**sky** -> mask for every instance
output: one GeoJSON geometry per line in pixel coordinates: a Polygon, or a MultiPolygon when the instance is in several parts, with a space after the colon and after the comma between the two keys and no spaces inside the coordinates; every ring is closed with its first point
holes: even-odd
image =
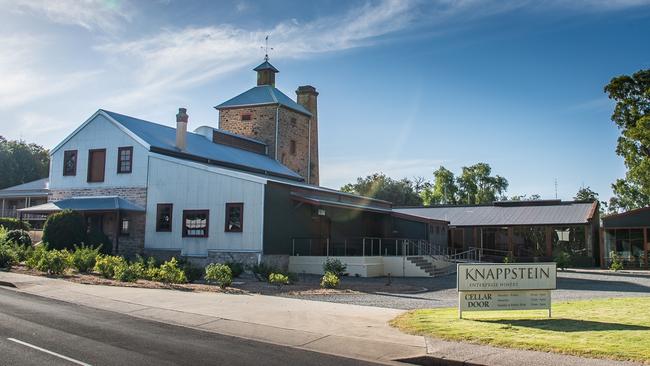
{"type": "Polygon", "coordinates": [[[451,1],[256,1],[0,0],[0,136],[38,143],[50,149],[101,108],[172,126],[179,106],[188,108],[190,130],[205,124],[217,127],[218,113],[213,107],[255,85],[254,67],[264,60],[264,36],[270,35],[270,62],[280,70],[275,85],[293,99],[298,85],[313,85],[318,91],[321,185],[334,188],[377,171],[395,178],[432,177],[432,172],[442,165],[458,174],[462,167],[485,161],[509,181],[508,195],[537,194],[546,199],[571,199],[580,187],[589,186],[605,200],[612,195],[610,184],[626,174],[622,159],[615,154],[618,131],[610,118],[614,106],[602,90],[612,77],[650,68],[650,0],[451,1]]]}

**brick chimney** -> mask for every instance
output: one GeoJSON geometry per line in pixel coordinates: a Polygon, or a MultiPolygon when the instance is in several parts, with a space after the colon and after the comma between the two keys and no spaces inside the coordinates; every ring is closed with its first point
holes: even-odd
{"type": "Polygon", "coordinates": [[[182,151],[186,149],[186,141],[188,117],[186,108],[179,108],[179,112],[176,116],[177,127],[176,128],[176,147],[182,151]]]}
{"type": "Polygon", "coordinates": [[[309,127],[309,143],[308,166],[309,175],[307,182],[315,185],[319,185],[319,179],[318,136],[318,124],[317,101],[317,97],[319,94],[316,90],[316,88],[310,85],[305,85],[303,86],[299,86],[296,91],[297,99],[297,103],[306,108],[312,115],[309,127]]]}

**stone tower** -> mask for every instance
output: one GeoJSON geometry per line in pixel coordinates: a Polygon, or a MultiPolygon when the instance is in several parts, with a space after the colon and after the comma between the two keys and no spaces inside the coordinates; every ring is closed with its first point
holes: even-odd
{"type": "Polygon", "coordinates": [[[261,141],[267,144],[267,154],[301,175],[307,183],[318,185],[319,181],[317,97],[318,93],[313,86],[300,86],[296,91],[297,101],[294,101],[275,87],[275,76],[279,71],[266,60],[254,69],[257,73],[257,86],[215,107],[219,112],[219,129],[261,141]]]}

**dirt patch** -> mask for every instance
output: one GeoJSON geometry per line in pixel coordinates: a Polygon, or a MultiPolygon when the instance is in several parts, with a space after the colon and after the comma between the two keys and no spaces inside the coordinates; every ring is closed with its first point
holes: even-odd
{"type": "Polygon", "coordinates": [[[298,297],[317,295],[337,295],[371,293],[391,293],[408,294],[417,293],[427,289],[413,285],[393,283],[388,286],[385,281],[374,279],[347,277],[341,278],[341,286],[336,289],[326,289],[320,288],[320,276],[312,275],[302,275],[298,281],[290,285],[278,286],[257,280],[253,275],[245,273],[238,278],[233,279],[233,285],[225,289],[201,281],[185,284],[166,284],[158,282],[145,280],[138,280],[134,282],[122,282],[111,279],[107,279],[97,274],[85,274],[70,271],[63,276],[50,276],[42,272],[28,268],[22,264],[11,268],[12,272],[30,275],[62,279],[79,284],[163,289],[198,292],[208,292],[238,294],[260,294],[264,295],[298,297]]]}

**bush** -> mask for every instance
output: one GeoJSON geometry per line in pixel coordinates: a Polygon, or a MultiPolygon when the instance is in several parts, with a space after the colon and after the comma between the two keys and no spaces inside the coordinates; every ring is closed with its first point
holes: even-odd
{"type": "Polygon", "coordinates": [[[195,281],[200,280],[203,276],[204,272],[203,268],[193,265],[189,260],[185,259],[178,260],[179,265],[182,269],[185,274],[187,281],[191,283],[195,281]]]}
{"type": "Polygon", "coordinates": [[[96,260],[99,254],[99,248],[88,247],[84,245],[78,246],[75,245],[74,250],[70,255],[71,263],[72,267],[76,269],[79,273],[87,273],[93,270],[95,266],[96,260]]]}
{"type": "Polygon", "coordinates": [[[43,232],[43,240],[50,248],[57,249],[72,249],[74,245],[79,245],[85,242],[86,238],[86,225],[82,217],[79,213],[69,210],[64,210],[48,217],[44,225],[43,232]]]}
{"type": "Polygon", "coordinates": [[[205,269],[205,277],[206,281],[215,283],[223,289],[231,285],[233,276],[232,271],[228,265],[224,264],[210,263],[205,269]]]}
{"type": "Polygon", "coordinates": [[[85,244],[89,246],[89,247],[98,248],[100,253],[110,255],[112,254],[112,249],[113,245],[111,241],[103,232],[96,230],[92,230],[86,235],[85,244]]]}
{"type": "Polygon", "coordinates": [[[612,271],[616,272],[623,269],[623,264],[620,257],[618,253],[614,251],[611,251],[610,254],[611,261],[609,269],[612,271]]]}
{"type": "Polygon", "coordinates": [[[267,281],[271,273],[276,273],[283,272],[281,271],[275,267],[261,263],[260,264],[256,264],[251,266],[250,269],[258,281],[267,281]]]}
{"type": "Polygon", "coordinates": [[[22,246],[32,246],[32,241],[27,231],[23,230],[10,230],[5,234],[5,239],[10,242],[22,246]]]}
{"type": "Polygon", "coordinates": [[[271,273],[268,279],[269,283],[274,284],[280,287],[283,285],[287,285],[290,283],[289,278],[288,276],[280,273],[271,273]]]}
{"type": "Polygon", "coordinates": [[[48,252],[48,248],[46,244],[42,244],[36,246],[34,250],[30,253],[25,262],[26,266],[31,269],[36,269],[39,263],[43,257],[47,255],[48,252]]]}
{"type": "Polygon", "coordinates": [[[164,262],[160,267],[153,279],[164,283],[183,283],[187,282],[186,276],[182,269],[179,267],[177,259],[172,256],[171,260],[164,262]]]}
{"type": "Polygon", "coordinates": [[[560,251],[555,255],[554,260],[558,268],[562,270],[564,270],[571,265],[571,257],[569,253],[565,251],[560,251]]]}
{"type": "Polygon", "coordinates": [[[329,272],[334,274],[338,277],[342,276],[346,270],[347,269],[347,265],[343,264],[339,259],[331,258],[327,258],[326,262],[323,265],[323,269],[325,273],[329,272]]]}
{"type": "Polygon", "coordinates": [[[45,252],[41,258],[35,268],[40,271],[45,272],[51,275],[60,275],[64,273],[70,266],[69,257],[69,252],[66,250],[50,250],[45,252]]]}
{"type": "Polygon", "coordinates": [[[13,244],[13,248],[15,253],[17,256],[18,262],[23,262],[29,259],[33,253],[34,249],[31,245],[26,246],[15,244],[13,244]]]}
{"type": "Polygon", "coordinates": [[[339,286],[340,282],[339,277],[334,273],[330,272],[326,272],[324,276],[322,277],[321,282],[320,284],[322,288],[336,288],[339,286]]]}
{"type": "Polygon", "coordinates": [[[18,262],[18,257],[13,248],[9,244],[0,243],[0,268],[4,268],[9,269],[13,265],[18,262]]]}
{"type": "Polygon", "coordinates": [[[146,268],[140,263],[135,263],[129,264],[125,261],[126,262],[121,263],[114,267],[114,279],[123,282],[136,282],[143,274],[146,268]]]}
{"type": "Polygon", "coordinates": [[[238,262],[225,262],[225,266],[226,264],[231,270],[233,278],[234,277],[239,277],[244,271],[244,266],[242,263],[238,262]]]}
{"type": "Polygon", "coordinates": [[[2,217],[0,217],[0,227],[4,227],[6,229],[10,231],[13,230],[22,230],[27,231],[31,230],[31,226],[28,222],[19,220],[14,218],[2,217]]]}
{"type": "Polygon", "coordinates": [[[105,278],[109,279],[114,278],[115,274],[115,269],[119,266],[127,264],[126,260],[122,257],[118,256],[98,255],[96,258],[96,262],[94,268],[94,270],[98,272],[105,278]]]}

